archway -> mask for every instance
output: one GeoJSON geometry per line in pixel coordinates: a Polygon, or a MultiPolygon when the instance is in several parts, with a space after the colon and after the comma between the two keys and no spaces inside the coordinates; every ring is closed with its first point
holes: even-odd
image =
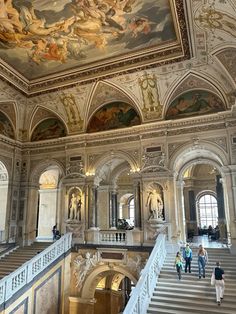
{"type": "Polygon", "coordinates": [[[215,195],[217,199],[218,213],[218,223],[221,228],[221,237],[222,241],[227,241],[227,230],[229,230],[229,214],[227,189],[224,183],[225,174],[223,165],[227,163],[227,160],[224,151],[215,145],[201,141],[198,139],[193,139],[193,142],[179,149],[174,155],[173,168],[176,169],[175,187],[176,191],[175,195],[176,199],[176,206],[179,232],[180,236],[180,240],[185,241],[190,237],[198,234],[199,220],[199,210],[197,213],[197,202],[199,202],[199,195],[215,195]]]}
{"type": "Polygon", "coordinates": [[[184,182],[183,190],[186,227],[186,237],[188,241],[192,240],[194,236],[207,236],[207,240],[212,241],[211,240],[225,242],[227,238],[226,223],[225,206],[221,176],[216,167],[215,168],[212,164],[200,163],[190,165],[185,171],[183,175],[183,184],[184,182]]]}
{"type": "Polygon", "coordinates": [[[39,179],[39,195],[38,208],[37,221],[36,236],[38,240],[52,240],[52,226],[56,225],[57,219],[58,197],[58,188],[57,190],[58,185],[60,172],[59,173],[59,168],[55,165],[56,166],[51,166],[46,169],[41,175],[39,179]]]}

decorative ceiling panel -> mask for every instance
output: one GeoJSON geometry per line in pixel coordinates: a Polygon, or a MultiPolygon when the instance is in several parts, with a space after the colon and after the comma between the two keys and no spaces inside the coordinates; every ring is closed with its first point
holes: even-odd
{"type": "Polygon", "coordinates": [[[48,88],[83,80],[90,80],[98,77],[111,75],[120,72],[129,71],[165,63],[182,60],[190,57],[189,53],[186,26],[184,15],[183,0],[68,0],[49,1],[44,0],[8,0],[0,2],[0,47],[1,69],[2,75],[14,84],[14,79],[18,87],[27,93],[31,93],[48,88]]]}

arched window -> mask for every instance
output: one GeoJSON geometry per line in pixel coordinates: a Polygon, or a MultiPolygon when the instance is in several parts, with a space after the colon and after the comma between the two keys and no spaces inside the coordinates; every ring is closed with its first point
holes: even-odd
{"type": "Polygon", "coordinates": [[[203,194],[202,194],[198,196],[197,203],[198,212],[199,224],[200,228],[208,228],[210,224],[214,229],[218,223],[218,209],[216,197],[208,192],[203,194]]]}

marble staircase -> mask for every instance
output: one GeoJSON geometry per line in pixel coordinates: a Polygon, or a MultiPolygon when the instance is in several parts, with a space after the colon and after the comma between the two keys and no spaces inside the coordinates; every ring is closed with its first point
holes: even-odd
{"type": "Polygon", "coordinates": [[[193,249],[192,273],[186,273],[183,271],[181,280],[178,279],[174,266],[175,254],[168,254],[160,274],[159,279],[149,305],[147,313],[152,314],[162,314],[166,313],[171,314],[184,314],[189,313],[193,314],[197,313],[206,314],[220,313],[227,314],[236,314],[236,256],[231,255],[228,249],[222,248],[217,249],[207,248],[209,259],[206,269],[206,278],[198,279],[197,250],[193,249]],[[226,285],[224,298],[220,306],[217,305],[215,294],[215,287],[210,285],[210,277],[216,261],[220,261],[222,267],[225,271],[225,283],[226,285]]]}
{"type": "Polygon", "coordinates": [[[32,245],[24,247],[17,247],[17,248],[2,256],[0,256],[0,280],[14,271],[20,267],[26,262],[45,249],[52,243],[50,242],[36,242],[32,244],[32,245]]]}

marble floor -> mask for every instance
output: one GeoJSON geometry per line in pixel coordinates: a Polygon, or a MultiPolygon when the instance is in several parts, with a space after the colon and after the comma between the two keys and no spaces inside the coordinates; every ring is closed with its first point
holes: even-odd
{"type": "Polygon", "coordinates": [[[201,244],[206,248],[227,248],[227,245],[222,243],[223,242],[217,241],[211,241],[206,234],[202,236],[194,236],[191,242],[191,246],[194,247],[196,246],[197,247],[201,244]]]}

